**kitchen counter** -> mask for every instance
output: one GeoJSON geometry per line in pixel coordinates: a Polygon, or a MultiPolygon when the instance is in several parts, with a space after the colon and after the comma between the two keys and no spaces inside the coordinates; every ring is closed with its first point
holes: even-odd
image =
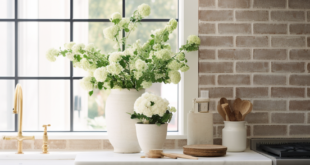
{"type": "MultiPolygon", "coordinates": [[[[196,165],[194,164],[205,165],[272,165],[272,160],[260,154],[250,150],[246,150],[245,152],[229,152],[223,157],[201,157],[197,160],[179,159],[181,158],[175,159],[164,158],[160,159],[140,158],[145,153],[129,154],[121,154],[110,152],[95,152],[81,153],[77,154],[75,161],[75,165],[134,165],[186,165],[190,164],[196,165]]],[[[182,150],[164,150],[164,152],[169,153],[182,153],[182,150]]]]}
{"type": "MultiPolygon", "coordinates": [[[[24,151],[24,154],[16,154],[15,155],[16,151],[8,151],[6,152],[0,152],[0,162],[3,160],[75,160],[76,155],[82,152],[51,152],[48,154],[41,154],[41,152],[30,152],[24,151]]],[[[1,162],[0,164],[1,165],[1,162]]]]}

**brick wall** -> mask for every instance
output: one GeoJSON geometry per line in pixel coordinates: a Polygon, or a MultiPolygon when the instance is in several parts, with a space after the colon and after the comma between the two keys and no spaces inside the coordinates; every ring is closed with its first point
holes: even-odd
{"type": "Polygon", "coordinates": [[[199,90],[210,90],[211,108],[214,112],[215,142],[220,142],[223,121],[216,109],[216,104],[220,97],[225,97],[232,100],[238,97],[249,100],[253,103],[253,111],[246,119],[248,126],[248,137],[305,137],[310,135],[310,94],[310,75],[310,0],[199,0],[199,35],[201,39],[201,44],[199,52],[199,90]]]}

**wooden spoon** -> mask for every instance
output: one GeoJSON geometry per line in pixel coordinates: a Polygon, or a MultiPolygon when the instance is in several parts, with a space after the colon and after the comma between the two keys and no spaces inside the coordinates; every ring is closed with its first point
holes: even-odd
{"type": "Polygon", "coordinates": [[[225,98],[221,98],[219,102],[221,103],[219,104],[223,104],[227,103],[228,105],[228,100],[225,98]]]}
{"type": "Polygon", "coordinates": [[[148,158],[162,158],[164,156],[169,157],[175,159],[179,158],[190,159],[198,160],[198,158],[196,157],[191,156],[182,154],[168,153],[163,153],[163,150],[150,150],[147,155],[148,158]]]}
{"type": "Polygon", "coordinates": [[[222,117],[224,120],[225,122],[226,120],[226,114],[222,108],[219,100],[217,107],[218,112],[222,117]]]}
{"type": "Polygon", "coordinates": [[[224,104],[222,104],[222,109],[223,107],[224,111],[226,114],[229,120],[227,121],[236,121],[236,119],[234,115],[230,109],[229,105],[226,103],[224,104]]]}
{"type": "Polygon", "coordinates": [[[240,113],[241,103],[242,105],[242,100],[240,98],[236,98],[233,104],[233,111],[235,116],[237,120],[238,121],[242,121],[242,114],[240,113]]]}
{"type": "Polygon", "coordinates": [[[242,101],[241,108],[240,107],[240,112],[242,115],[242,120],[244,120],[246,115],[250,113],[252,110],[252,103],[251,102],[246,100],[247,101],[242,101]]]}

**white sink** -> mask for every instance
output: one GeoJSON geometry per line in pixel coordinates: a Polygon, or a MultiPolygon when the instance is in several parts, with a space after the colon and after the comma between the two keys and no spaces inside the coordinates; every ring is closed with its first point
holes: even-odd
{"type": "Polygon", "coordinates": [[[76,155],[81,152],[51,152],[48,154],[42,154],[39,152],[30,152],[24,151],[24,154],[15,154],[16,151],[7,151],[5,152],[0,152],[0,160],[75,160],[76,155]]]}

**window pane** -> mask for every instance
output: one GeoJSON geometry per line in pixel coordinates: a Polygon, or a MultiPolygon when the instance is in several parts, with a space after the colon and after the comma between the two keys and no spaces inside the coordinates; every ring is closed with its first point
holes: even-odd
{"type": "Polygon", "coordinates": [[[18,0],[18,17],[21,18],[31,18],[60,19],[70,18],[70,0],[18,0]]]}
{"type": "Polygon", "coordinates": [[[122,14],[122,0],[74,0],[74,18],[77,18],[82,19],[80,18],[87,19],[107,19],[115,12],[120,12],[118,13],[122,14]]]}
{"type": "Polygon", "coordinates": [[[24,106],[23,121],[23,131],[43,131],[42,125],[47,124],[51,124],[50,131],[66,131],[70,130],[70,80],[20,80],[20,83],[23,89],[24,106]]]}
{"type": "MultiPolygon", "coordinates": [[[[178,85],[174,84],[155,83],[149,88],[145,91],[148,92],[161,96],[162,98],[166,98],[169,102],[170,103],[169,106],[173,106],[178,109],[178,85]]],[[[178,131],[178,111],[175,113],[173,113],[173,116],[171,121],[168,126],[168,131],[178,131]]]]}
{"type": "Polygon", "coordinates": [[[144,3],[149,5],[151,8],[151,14],[146,18],[155,18],[159,19],[160,18],[167,19],[174,18],[178,18],[178,0],[127,0],[125,1],[126,9],[126,17],[130,17],[132,15],[133,11],[137,9],[138,6],[144,3]]]}
{"type": "Polygon", "coordinates": [[[13,0],[0,0],[0,19],[3,18],[12,18],[16,17],[14,15],[14,8],[15,4],[13,0]]]}
{"type": "MultiPolygon", "coordinates": [[[[132,32],[131,33],[128,39],[127,43],[130,44],[134,43],[137,39],[140,39],[142,44],[146,42],[150,37],[152,31],[158,29],[163,29],[167,23],[165,22],[144,22],[140,24],[139,23],[136,30],[132,32]]],[[[173,52],[177,52],[178,48],[178,28],[169,36],[169,40],[168,42],[171,46],[173,52]]]]}
{"type": "Polygon", "coordinates": [[[45,55],[48,49],[53,48],[53,47],[57,49],[62,46],[66,43],[70,41],[70,23],[56,22],[20,22],[19,25],[19,42],[18,46],[19,52],[18,64],[19,72],[19,76],[41,76],[45,77],[56,76],[70,76],[70,61],[67,59],[59,56],[55,62],[51,62],[46,59],[45,55]]]}
{"type": "Polygon", "coordinates": [[[14,131],[15,126],[14,124],[15,120],[14,119],[15,115],[14,115],[12,110],[13,108],[14,88],[14,80],[0,80],[0,115],[0,131],[14,131]]]}
{"type": "Polygon", "coordinates": [[[110,90],[94,90],[93,96],[89,96],[87,91],[86,91],[80,87],[79,80],[75,80],[74,83],[74,131],[106,131],[105,112],[105,106],[106,100],[109,94],[110,94],[110,90]]]}
{"type": "Polygon", "coordinates": [[[0,39],[1,51],[0,70],[0,76],[14,76],[15,68],[14,70],[15,52],[15,45],[14,41],[15,36],[14,31],[15,33],[15,27],[13,22],[0,22],[0,39]]]}
{"type": "MultiPolygon", "coordinates": [[[[91,43],[95,44],[96,47],[101,50],[102,53],[109,53],[115,51],[115,49],[113,49],[114,43],[107,39],[103,37],[103,29],[104,29],[112,25],[112,23],[108,23],[90,22],[77,22],[79,23],[74,23],[74,42],[79,43],[83,43],[88,44],[86,43],[91,43]]],[[[84,76],[88,74],[83,70],[78,68],[74,68],[74,76],[84,76]]]]}

